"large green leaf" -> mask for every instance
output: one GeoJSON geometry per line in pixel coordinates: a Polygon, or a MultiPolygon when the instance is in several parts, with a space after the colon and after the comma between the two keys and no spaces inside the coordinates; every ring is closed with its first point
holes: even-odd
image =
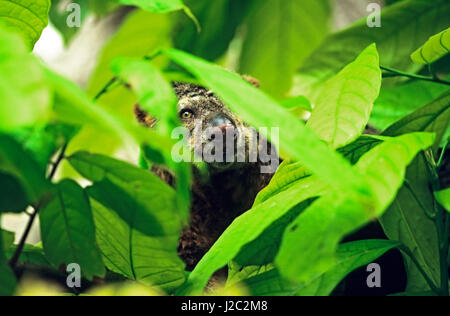
{"type": "Polygon", "coordinates": [[[346,192],[332,192],[324,196],[315,202],[298,217],[285,231],[280,250],[276,258],[276,264],[282,275],[288,279],[303,282],[307,282],[324,272],[333,265],[338,244],[343,237],[361,227],[369,221],[382,215],[385,210],[394,199],[397,191],[403,182],[406,166],[411,162],[418,152],[431,146],[434,140],[434,135],[426,133],[417,133],[402,136],[385,141],[364,155],[359,161],[355,167],[367,180],[371,192],[369,196],[350,190],[346,192]]]}
{"type": "MultiPolygon", "coordinates": [[[[312,173],[316,174],[326,181],[338,187],[344,187],[356,186],[364,191],[364,180],[356,175],[348,163],[337,154],[326,146],[316,135],[294,116],[289,113],[272,99],[245,81],[239,76],[181,51],[169,50],[164,53],[199,78],[203,84],[214,91],[232,111],[236,112],[243,120],[255,127],[279,128],[279,146],[282,154],[287,158],[293,158],[302,162],[312,173]]],[[[276,143],[276,139],[271,141],[276,143]]]]}
{"type": "Polygon", "coordinates": [[[80,265],[82,275],[91,281],[95,277],[103,277],[106,272],[102,260],[100,252],[95,242],[95,232],[93,218],[88,196],[80,186],[75,182],[71,180],[64,180],[56,186],[55,198],[44,208],[39,213],[42,240],[45,254],[48,259],[54,266],[67,265],[75,263],[80,265]]]}
{"type": "Polygon", "coordinates": [[[275,96],[281,96],[291,88],[293,76],[295,72],[305,59],[322,41],[328,33],[330,18],[330,5],[328,0],[305,1],[293,0],[268,0],[264,1],[253,1],[249,16],[246,25],[247,34],[243,45],[240,63],[240,72],[249,74],[259,79],[264,90],[275,96]]]}
{"type": "Polygon", "coordinates": [[[436,199],[446,210],[450,212],[450,188],[444,190],[438,191],[434,193],[436,199]]]}
{"type": "Polygon", "coordinates": [[[0,7],[0,23],[4,24],[10,29],[21,34],[29,48],[30,51],[36,42],[40,37],[41,33],[48,23],[48,14],[50,7],[50,0],[1,0],[2,3],[0,7]]]}
{"type": "MultiPolygon", "coordinates": [[[[26,125],[31,125],[39,121],[45,121],[48,117],[50,105],[50,94],[49,89],[44,80],[44,75],[36,58],[28,53],[22,39],[16,34],[10,32],[0,23],[0,105],[0,130],[9,130],[26,125]]],[[[3,8],[3,3],[0,12],[0,16],[3,8]]]]}
{"type": "Polygon", "coordinates": [[[416,80],[418,81],[412,81],[399,85],[391,87],[383,87],[377,100],[375,101],[373,110],[369,121],[370,125],[380,130],[383,130],[407,115],[411,114],[416,110],[432,101],[449,89],[444,85],[438,84],[436,83],[416,80]]]}
{"type": "Polygon", "coordinates": [[[31,204],[35,206],[39,203],[45,204],[50,194],[50,185],[45,178],[45,169],[40,167],[37,163],[22,147],[22,146],[9,136],[0,134],[0,178],[2,191],[0,189],[0,212],[19,212],[24,210],[26,206],[31,204]]]}
{"type": "Polygon", "coordinates": [[[202,28],[200,33],[187,17],[180,17],[178,22],[175,26],[173,31],[174,35],[174,46],[179,49],[183,50],[205,59],[210,60],[215,60],[223,55],[229,47],[231,41],[235,35],[236,30],[246,14],[251,1],[233,0],[185,0],[186,5],[190,8],[199,21],[202,28]]]}
{"type": "Polygon", "coordinates": [[[284,216],[288,211],[303,201],[323,194],[329,189],[313,175],[306,178],[298,180],[296,184],[263,202],[256,205],[251,209],[236,219],[226,230],[197,265],[190,275],[188,286],[183,289],[183,293],[188,293],[202,290],[214,272],[218,270],[232,260],[238,254],[242,247],[256,239],[259,236],[273,223],[284,216]]]}
{"type": "Polygon", "coordinates": [[[450,13],[450,3],[446,0],[405,0],[383,9],[381,19],[382,27],[369,28],[365,17],[350,27],[332,35],[305,61],[298,74],[295,81],[295,94],[301,94],[309,96],[316,95],[320,91],[319,87],[358,55],[368,45],[375,42],[380,54],[380,64],[411,72],[419,70],[421,66],[413,64],[409,57],[412,51],[416,49],[426,41],[428,37],[441,31],[448,26],[448,17],[450,13]]]}
{"type": "MultiPolygon", "coordinates": [[[[427,217],[422,206],[430,213],[434,211],[434,202],[433,193],[430,188],[430,178],[425,155],[419,155],[407,170],[406,179],[410,186],[404,187],[399,191],[397,198],[380,220],[386,235],[391,239],[400,241],[409,249],[428,276],[435,284],[439,284],[440,274],[437,233],[434,222],[427,217]]],[[[423,107],[389,127],[383,134],[390,136],[395,136],[414,131],[423,131],[434,132],[438,134],[435,144],[439,144],[443,132],[449,126],[450,118],[450,93],[446,92],[434,101],[423,107]]],[[[429,290],[430,288],[423,277],[409,258],[405,256],[405,262],[408,275],[408,291],[416,292],[429,290]]]]}
{"type": "Polygon", "coordinates": [[[379,57],[375,45],[371,45],[361,53],[355,61],[347,66],[337,75],[326,83],[322,92],[318,98],[307,125],[314,131],[333,148],[338,148],[349,144],[362,134],[368,122],[372,110],[373,104],[379,93],[381,85],[381,71],[379,67],[379,57]]]}
{"type": "Polygon", "coordinates": [[[450,28],[449,28],[433,36],[420,48],[411,55],[411,59],[416,63],[423,64],[430,64],[441,58],[450,52],[450,28]]]}
{"type": "Polygon", "coordinates": [[[414,131],[424,131],[435,132],[437,136],[435,141],[434,148],[438,147],[450,123],[450,91],[446,91],[436,99],[392,125],[383,132],[383,135],[390,136],[395,136],[414,131]]]}
{"type": "Polygon", "coordinates": [[[74,135],[78,132],[78,128],[66,124],[53,122],[55,123],[41,124],[37,124],[31,127],[25,127],[11,132],[11,134],[23,147],[39,164],[42,169],[46,169],[49,164],[52,157],[58,150],[71,140],[74,135]]]}
{"type": "Polygon", "coordinates": [[[176,205],[175,191],[161,180],[148,171],[108,157],[83,153],[78,153],[69,158],[70,163],[85,177],[95,183],[87,190],[92,199],[98,241],[105,263],[108,268],[129,278],[171,290],[184,283],[184,265],[177,253],[177,246],[181,228],[181,220],[176,205]]]}
{"type": "Polygon", "coordinates": [[[248,288],[252,295],[261,296],[284,295],[317,296],[325,296],[330,295],[336,286],[350,273],[356,269],[372,262],[388,251],[400,245],[400,243],[386,240],[363,240],[339,245],[336,255],[336,261],[328,270],[306,283],[301,283],[291,282],[284,280],[276,269],[274,269],[264,272],[243,280],[243,282],[248,288]]]}

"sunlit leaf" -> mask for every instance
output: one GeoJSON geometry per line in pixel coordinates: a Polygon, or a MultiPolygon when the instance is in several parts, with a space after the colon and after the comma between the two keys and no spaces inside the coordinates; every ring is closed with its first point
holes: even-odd
{"type": "Polygon", "coordinates": [[[450,212],[450,189],[446,189],[444,190],[438,191],[434,193],[436,199],[446,210],[450,212]]]}
{"type": "Polygon", "coordinates": [[[0,22],[7,27],[15,32],[18,32],[24,39],[30,51],[36,42],[40,37],[41,33],[48,23],[48,14],[50,7],[50,0],[3,0],[0,9],[0,22]]]}
{"type": "MultiPolygon", "coordinates": [[[[0,23],[0,130],[9,130],[27,125],[28,126],[40,121],[44,121],[48,118],[51,98],[49,88],[44,79],[44,75],[37,59],[28,53],[23,42],[19,36],[9,31],[0,23]]],[[[0,9],[0,16],[3,9],[3,3],[0,9]]]]}
{"type": "Polygon", "coordinates": [[[370,125],[381,131],[385,129],[402,118],[403,117],[412,113],[416,110],[432,101],[449,89],[445,85],[429,82],[416,80],[392,87],[383,87],[377,100],[375,101],[373,110],[369,121],[370,125]]]}
{"type": "Polygon", "coordinates": [[[400,245],[398,242],[383,240],[363,240],[339,245],[336,255],[336,260],[332,266],[326,271],[308,282],[304,283],[290,282],[282,278],[277,269],[271,269],[268,271],[260,271],[255,276],[251,276],[243,280],[244,284],[248,287],[252,294],[258,296],[287,295],[312,296],[326,296],[330,295],[336,286],[350,273],[360,267],[369,264],[381,256],[388,251],[400,245]]]}
{"type": "MultiPolygon", "coordinates": [[[[440,271],[437,232],[434,222],[426,216],[426,212],[432,213],[434,209],[433,193],[430,187],[430,176],[425,155],[419,155],[409,167],[406,176],[409,186],[405,186],[400,190],[396,199],[380,220],[385,233],[391,240],[398,240],[408,247],[429,278],[437,285],[440,281],[440,271]]],[[[396,136],[415,131],[435,132],[437,136],[435,147],[439,144],[441,138],[450,121],[450,93],[446,92],[434,101],[419,109],[388,128],[383,134],[390,136],[396,136]]],[[[429,290],[429,286],[409,257],[404,256],[405,264],[408,277],[407,291],[417,292],[429,290]]]]}
{"type": "Polygon", "coordinates": [[[318,98],[307,125],[314,131],[333,148],[338,148],[347,145],[361,135],[368,122],[372,110],[373,104],[379,93],[381,85],[381,71],[379,67],[379,59],[377,50],[375,45],[371,45],[361,53],[357,59],[352,63],[348,65],[338,74],[324,85],[324,89],[318,98]]]}
{"type": "Polygon", "coordinates": [[[325,82],[352,60],[366,47],[372,43],[376,43],[380,56],[380,64],[411,72],[417,72],[422,66],[413,64],[409,57],[412,51],[424,43],[428,37],[441,31],[448,26],[448,17],[450,13],[450,3],[446,0],[404,0],[382,10],[381,18],[382,27],[368,27],[366,17],[347,28],[332,35],[304,62],[295,79],[294,93],[305,95],[309,97],[316,96],[325,82]]]}
{"type": "Polygon", "coordinates": [[[261,203],[256,205],[250,210],[239,217],[230,225],[202,259],[200,261],[189,276],[189,283],[187,287],[182,290],[182,293],[188,293],[202,290],[214,272],[218,270],[232,260],[239,252],[243,246],[256,239],[264,230],[294,207],[303,201],[321,195],[327,191],[327,186],[323,184],[313,175],[304,179],[300,179],[296,184],[261,203]]]}
{"type": "Polygon", "coordinates": [[[148,171],[114,159],[103,156],[84,153],[77,153],[69,158],[70,162],[76,170],[94,184],[87,189],[92,201],[98,242],[103,255],[104,261],[108,268],[131,279],[140,281],[150,285],[160,286],[166,289],[173,289],[184,282],[184,265],[177,253],[178,240],[181,230],[181,218],[176,206],[176,200],[175,191],[168,185],[148,171]]]}
{"type": "Polygon", "coordinates": [[[0,134],[0,178],[2,190],[0,190],[0,212],[22,212],[26,206],[31,204],[35,206],[39,203],[45,204],[50,194],[50,185],[45,178],[45,169],[41,168],[24,150],[15,140],[8,136],[0,134]]]}
{"type": "Polygon", "coordinates": [[[44,208],[39,213],[42,240],[45,254],[48,259],[54,266],[67,265],[74,263],[80,266],[82,275],[91,281],[95,277],[103,277],[106,272],[102,261],[100,252],[95,243],[95,232],[93,218],[88,196],[80,186],[75,182],[71,180],[64,180],[56,186],[55,198],[44,208]]]}
{"type": "Polygon", "coordinates": [[[335,256],[338,244],[343,237],[361,227],[368,222],[382,215],[385,210],[394,199],[397,191],[403,182],[406,167],[414,158],[418,152],[431,146],[434,140],[434,135],[426,133],[417,133],[402,136],[385,141],[364,155],[359,161],[355,167],[367,178],[371,194],[367,196],[354,191],[338,192],[332,192],[324,196],[315,202],[295,219],[285,231],[281,247],[276,259],[276,264],[282,275],[291,280],[306,282],[329,269],[336,260],[335,256]],[[300,252],[302,256],[298,256],[300,252]]]}
{"type": "Polygon", "coordinates": [[[430,64],[441,58],[450,52],[450,28],[447,29],[433,36],[420,48],[411,55],[411,59],[416,63],[421,64],[430,64]]]}

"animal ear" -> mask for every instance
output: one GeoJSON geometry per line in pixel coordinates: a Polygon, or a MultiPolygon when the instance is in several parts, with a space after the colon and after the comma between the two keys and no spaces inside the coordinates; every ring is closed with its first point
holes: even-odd
{"type": "Polygon", "coordinates": [[[260,88],[260,81],[257,79],[251,76],[247,75],[242,75],[242,78],[254,86],[254,87],[259,88],[260,88]]]}
{"type": "Polygon", "coordinates": [[[134,108],[135,115],[138,121],[143,125],[147,127],[152,128],[156,125],[157,120],[151,116],[146,112],[140,108],[138,104],[136,104],[134,108]]]}

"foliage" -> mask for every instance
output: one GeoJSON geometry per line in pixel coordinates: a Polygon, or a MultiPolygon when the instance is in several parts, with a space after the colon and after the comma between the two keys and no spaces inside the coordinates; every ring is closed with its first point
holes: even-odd
{"type": "Polygon", "coordinates": [[[389,1],[382,13],[383,28],[368,28],[365,18],[336,33],[331,31],[332,6],[330,1],[286,0],[197,0],[123,0],[81,1],[83,22],[91,15],[100,19],[125,8],[126,18],[104,47],[85,90],[55,72],[30,52],[50,19],[68,43],[78,32],[67,27],[63,1],[6,0],[0,9],[0,214],[29,213],[28,229],[38,217],[42,242],[36,245],[24,244],[29,230],[20,236],[0,229],[0,295],[52,294],[61,296],[67,289],[29,280],[17,271],[34,267],[62,276],[70,263],[79,263],[84,284],[95,287],[78,295],[202,295],[212,276],[225,266],[229,271],[225,288],[215,292],[258,295],[332,295],[353,272],[395,249],[402,251],[407,279],[404,296],[420,293],[449,296],[449,240],[448,137],[450,122],[450,95],[448,47],[450,3],[445,0],[417,0],[389,1]],[[175,141],[170,134],[180,125],[171,80],[193,81],[211,90],[249,126],[278,128],[279,134],[264,135],[275,144],[283,160],[269,184],[259,192],[251,208],[234,220],[189,274],[178,254],[178,241],[189,220],[193,167],[189,164],[171,159],[175,141]],[[380,222],[386,238],[347,241],[352,235],[374,222],[380,222]],[[139,125],[132,111],[136,103],[158,121],[154,130],[139,125]],[[155,164],[162,166],[177,179],[172,187],[146,169],[155,164]],[[236,73],[252,75],[261,80],[261,88],[256,88],[236,73]],[[363,134],[368,124],[376,129],[377,136],[363,134]],[[75,170],[71,175],[60,171],[63,164],[75,170]]]}

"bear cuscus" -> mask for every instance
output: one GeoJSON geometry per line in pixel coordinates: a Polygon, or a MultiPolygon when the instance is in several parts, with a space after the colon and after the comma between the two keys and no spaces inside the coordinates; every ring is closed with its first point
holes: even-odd
{"type": "MultiPolygon", "coordinates": [[[[193,165],[193,180],[191,185],[192,199],[189,224],[183,231],[179,240],[178,251],[179,255],[186,264],[187,271],[191,271],[219,237],[235,218],[251,208],[256,196],[269,182],[275,171],[261,173],[261,166],[266,165],[259,160],[255,162],[249,162],[207,163],[208,174],[207,178],[193,165]]],[[[227,132],[231,129],[236,134],[240,134],[245,141],[247,152],[249,143],[256,134],[247,133],[247,125],[229,110],[221,100],[211,91],[201,86],[185,83],[172,83],[173,87],[178,99],[177,109],[182,125],[188,129],[192,138],[195,130],[195,120],[201,120],[207,126],[215,126],[227,132]]],[[[153,165],[152,171],[165,182],[173,185],[175,181],[174,175],[162,166],[153,165]]],[[[137,105],[135,109],[136,116],[140,123],[148,127],[153,127],[157,122],[137,105]]],[[[259,83],[255,79],[248,77],[243,78],[257,87],[259,83]]]]}

